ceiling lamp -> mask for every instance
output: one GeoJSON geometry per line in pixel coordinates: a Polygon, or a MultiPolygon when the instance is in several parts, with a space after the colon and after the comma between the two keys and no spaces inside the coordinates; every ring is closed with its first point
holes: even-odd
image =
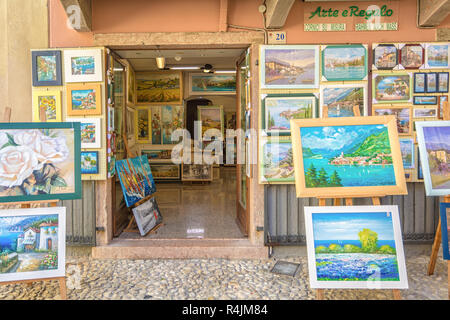
{"type": "Polygon", "coordinates": [[[204,73],[210,73],[212,71],[213,67],[211,64],[205,64],[205,66],[200,69],[202,69],[204,73]]]}
{"type": "Polygon", "coordinates": [[[156,57],[156,62],[158,69],[164,69],[165,67],[165,58],[163,57],[156,57]]]}

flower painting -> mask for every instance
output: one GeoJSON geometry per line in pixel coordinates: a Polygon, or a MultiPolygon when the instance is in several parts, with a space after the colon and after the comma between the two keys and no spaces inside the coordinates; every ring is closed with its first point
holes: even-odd
{"type": "Polygon", "coordinates": [[[373,103],[382,103],[405,102],[409,102],[411,98],[411,78],[409,74],[373,74],[373,103]]]}
{"type": "Polygon", "coordinates": [[[92,85],[67,85],[67,115],[71,116],[84,115],[101,115],[102,111],[101,102],[101,85],[97,84],[92,85]]]}
{"type": "Polygon", "coordinates": [[[136,90],[137,99],[136,103],[141,104],[182,104],[182,76],[181,72],[166,71],[168,72],[144,72],[136,73],[136,90]]]}
{"type": "Polygon", "coordinates": [[[376,68],[380,70],[392,70],[397,66],[398,62],[397,47],[393,44],[381,44],[376,46],[374,44],[373,55],[373,63],[376,68]]]}
{"type": "Polygon", "coordinates": [[[81,151],[81,174],[98,174],[99,172],[99,155],[98,151],[81,151]]]}
{"type": "Polygon", "coordinates": [[[381,288],[385,289],[402,288],[408,288],[407,274],[406,270],[398,211],[397,206],[359,206],[351,207],[340,206],[336,207],[305,207],[308,264],[311,288],[381,288]]]}
{"type": "Polygon", "coordinates": [[[320,117],[341,117],[362,116],[367,114],[367,108],[366,101],[367,97],[365,85],[356,84],[354,85],[326,85],[321,87],[320,104],[320,117]],[[355,115],[355,107],[357,111],[355,115]]]}
{"type": "Polygon", "coordinates": [[[61,56],[61,51],[32,51],[32,66],[33,82],[33,86],[57,86],[62,85],[61,56]]]}
{"type": "Polygon", "coordinates": [[[433,44],[429,43],[426,47],[426,66],[429,68],[449,68],[449,43],[433,44]]]}
{"type": "Polygon", "coordinates": [[[136,141],[139,143],[148,143],[149,139],[150,139],[149,124],[149,108],[147,107],[139,107],[136,109],[135,116],[136,116],[135,123],[136,127],[135,131],[136,137],[136,141]]]}
{"type": "Polygon", "coordinates": [[[294,183],[295,179],[294,174],[294,164],[293,159],[292,144],[290,140],[269,140],[263,144],[262,151],[261,178],[261,182],[278,183],[294,183]]]}
{"type": "Polygon", "coordinates": [[[399,139],[401,152],[403,163],[404,168],[406,169],[410,169],[414,168],[414,139],[412,138],[401,138],[403,139],[399,139]]]}
{"type": "Polygon", "coordinates": [[[78,123],[15,123],[7,124],[0,124],[0,197],[3,202],[26,201],[57,199],[76,199],[81,197],[81,177],[79,172],[80,162],[79,156],[80,148],[80,128],[78,123]]]}
{"type": "Polygon", "coordinates": [[[61,103],[61,91],[33,91],[33,122],[60,122],[62,118],[61,103]]]}
{"type": "Polygon", "coordinates": [[[403,68],[408,69],[418,69],[423,65],[424,61],[424,53],[425,51],[422,45],[416,44],[406,44],[401,48],[400,53],[400,63],[403,68]]]}
{"type": "Polygon", "coordinates": [[[364,80],[367,75],[367,50],[365,46],[361,45],[328,45],[322,51],[322,74],[326,81],[353,81],[364,80]]]}
{"type": "Polygon", "coordinates": [[[394,115],[396,118],[397,128],[399,135],[410,135],[412,128],[412,107],[373,107],[373,115],[385,116],[388,115],[394,115]]]}
{"type": "Polygon", "coordinates": [[[63,207],[50,207],[46,208],[34,208],[7,210],[0,210],[0,242],[2,251],[0,255],[0,282],[9,281],[59,277],[65,275],[65,217],[66,209],[63,207]]]}

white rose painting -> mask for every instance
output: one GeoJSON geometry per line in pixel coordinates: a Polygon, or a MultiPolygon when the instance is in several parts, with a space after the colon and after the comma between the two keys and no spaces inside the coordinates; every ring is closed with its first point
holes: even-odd
{"type": "Polygon", "coordinates": [[[79,123],[46,123],[24,124],[17,123],[13,124],[0,124],[0,202],[25,201],[56,199],[72,199],[80,197],[81,189],[79,152],[80,154],[80,136],[79,123]],[[18,128],[24,126],[23,130],[18,128]]]}

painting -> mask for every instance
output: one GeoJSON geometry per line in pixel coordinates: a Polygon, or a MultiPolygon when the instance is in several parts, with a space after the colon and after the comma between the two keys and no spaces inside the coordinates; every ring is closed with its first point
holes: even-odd
{"type": "Polygon", "coordinates": [[[427,73],[426,76],[426,92],[429,93],[433,93],[437,92],[437,73],[427,73]]]}
{"type": "Polygon", "coordinates": [[[426,63],[426,68],[437,68],[444,69],[449,68],[449,43],[428,43],[426,46],[426,55],[425,59],[426,63]]]}
{"type": "Polygon", "coordinates": [[[168,163],[155,163],[151,162],[150,165],[152,172],[155,181],[162,180],[180,180],[181,176],[180,165],[176,164],[168,163]]]}
{"type": "Polygon", "coordinates": [[[373,103],[385,103],[408,102],[411,100],[411,75],[408,73],[404,74],[400,73],[392,74],[385,74],[373,73],[373,103]]]}
{"type": "Polygon", "coordinates": [[[445,93],[449,92],[449,72],[442,72],[438,73],[438,82],[437,91],[441,93],[445,93]]]}
{"type": "Polygon", "coordinates": [[[414,139],[412,138],[401,138],[399,140],[401,152],[403,164],[404,169],[412,169],[415,167],[414,156],[414,139]]]}
{"type": "Polygon", "coordinates": [[[52,91],[33,91],[33,122],[61,122],[62,120],[61,91],[58,90],[52,91]]]}
{"type": "Polygon", "coordinates": [[[262,153],[260,157],[262,159],[260,167],[260,183],[285,183],[287,184],[294,183],[295,179],[294,172],[294,166],[292,150],[292,143],[290,139],[288,140],[274,139],[272,140],[264,141],[261,150],[262,153]]]}
{"type": "Polygon", "coordinates": [[[182,129],[184,126],[184,106],[172,106],[169,105],[165,106],[150,106],[150,123],[151,127],[149,128],[151,135],[151,144],[175,144],[179,141],[176,140],[172,141],[172,134],[178,129],[182,129]]]}
{"type": "Polygon", "coordinates": [[[45,208],[33,208],[0,210],[0,241],[2,249],[0,272],[0,282],[27,280],[44,278],[65,277],[65,266],[66,222],[65,224],[66,211],[66,207],[47,207],[45,208]]]}
{"type": "Polygon", "coordinates": [[[144,236],[156,226],[162,222],[162,216],[159,209],[155,198],[153,197],[148,200],[142,204],[132,209],[133,214],[141,236],[144,236]]]}
{"type": "Polygon", "coordinates": [[[414,93],[426,93],[426,73],[414,73],[414,93]]]}
{"type": "Polygon", "coordinates": [[[423,46],[419,44],[405,44],[400,50],[400,55],[399,55],[401,67],[405,69],[417,69],[421,68],[424,63],[425,57],[425,50],[423,46]]]}
{"type": "Polygon", "coordinates": [[[187,164],[183,163],[182,166],[182,181],[212,181],[213,179],[213,165],[203,164],[187,164]]]}
{"type": "Polygon", "coordinates": [[[304,207],[305,217],[308,263],[310,283],[311,288],[380,289],[408,289],[408,283],[401,231],[401,226],[397,206],[330,206],[326,207],[304,207]]]}
{"type": "Polygon", "coordinates": [[[0,202],[36,201],[58,199],[62,200],[77,199],[81,198],[80,152],[80,123],[67,123],[0,123],[0,202]]]}
{"type": "Polygon", "coordinates": [[[156,188],[149,163],[146,156],[139,156],[141,157],[130,158],[122,160],[117,160],[115,164],[117,174],[119,178],[127,207],[130,207],[146,197],[156,192],[156,188]]]}
{"type": "Polygon", "coordinates": [[[32,72],[33,86],[58,86],[62,85],[61,55],[61,51],[56,50],[54,51],[32,51],[32,72]]]}
{"type": "Polygon", "coordinates": [[[436,105],[437,103],[437,96],[414,96],[413,99],[413,104],[416,105],[436,105]]]}
{"type": "Polygon", "coordinates": [[[373,44],[373,62],[375,69],[382,70],[392,70],[398,65],[398,61],[397,46],[393,44],[373,44]]]}
{"type": "Polygon", "coordinates": [[[198,121],[201,121],[201,132],[199,132],[199,136],[203,140],[210,141],[214,137],[221,139],[223,138],[224,127],[223,110],[223,106],[198,106],[197,109],[198,117],[198,121]]]}
{"type": "Polygon", "coordinates": [[[135,109],[130,107],[127,107],[126,112],[126,133],[129,140],[133,140],[135,136],[135,122],[134,124],[135,118],[135,109]]]}
{"type": "Polygon", "coordinates": [[[69,83],[78,82],[99,82],[103,81],[103,63],[102,59],[103,51],[102,49],[91,49],[87,50],[79,49],[74,50],[64,50],[64,57],[65,82],[69,83]]]}
{"type": "Polygon", "coordinates": [[[98,174],[99,172],[99,155],[98,151],[81,151],[81,174],[98,174]]]}
{"type": "Polygon", "coordinates": [[[407,193],[404,173],[396,125],[398,121],[392,116],[374,116],[370,117],[355,117],[291,120],[292,141],[297,197],[330,197],[349,196],[354,197],[360,194],[376,196],[377,194],[388,195],[398,195],[407,193]]]}
{"type": "Polygon", "coordinates": [[[227,129],[236,130],[237,120],[236,116],[236,112],[226,112],[224,113],[225,117],[225,128],[227,129]]]}
{"type": "Polygon", "coordinates": [[[127,99],[128,103],[134,105],[136,100],[136,77],[135,72],[131,66],[128,66],[127,71],[127,90],[128,94],[127,95],[127,99]]]}
{"type": "MultiPolygon", "coordinates": [[[[423,176],[423,172],[420,159],[420,156],[417,156],[417,180],[419,181],[423,181],[424,177],[423,176]]],[[[418,149],[418,147],[416,147],[416,154],[419,154],[418,149]]]]}
{"type": "Polygon", "coordinates": [[[417,121],[416,124],[417,139],[419,148],[420,159],[422,166],[424,178],[425,188],[427,196],[441,196],[450,194],[450,155],[450,121],[417,121]]]}
{"type": "Polygon", "coordinates": [[[444,102],[448,102],[448,95],[442,95],[444,96],[439,96],[438,109],[438,117],[439,119],[443,119],[444,109],[444,102]]]}
{"type": "Polygon", "coordinates": [[[194,73],[189,73],[189,90],[190,88],[189,95],[217,95],[236,94],[236,73],[224,74],[216,74],[194,73]]]}
{"type": "Polygon", "coordinates": [[[148,107],[138,107],[136,108],[135,117],[135,123],[136,129],[135,127],[136,141],[138,143],[148,143],[150,139],[149,122],[149,118],[150,108],[148,107]]]}
{"type": "Polygon", "coordinates": [[[142,72],[136,73],[136,104],[182,104],[182,96],[183,88],[182,73],[178,71],[163,71],[159,72],[142,72]]]}
{"type": "Polygon", "coordinates": [[[440,203],[440,209],[441,227],[443,254],[443,258],[446,260],[450,260],[450,203],[448,203],[442,202],[444,203],[440,203]]]}
{"type": "Polygon", "coordinates": [[[67,110],[67,115],[70,116],[93,115],[102,115],[102,92],[100,84],[88,84],[78,85],[70,84],[66,86],[67,110]]]}
{"type": "Polygon", "coordinates": [[[323,47],[322,51],[322,79],[326,81],[357,81],[366,79],[368,66],[367,61],[367,48],[363,45],[331,45],[323,47]]]}
{"type": "Polygon", "coordinates": [[[412,131],[412,107],[408,106],[388,107],[374,106],[372,112],[373,110],[373,115],[378,116],[394,115],[396,118],[398,134],[401,135],[410,135],[412,131]]]}
{"type": "Polygon", "coordinates": [[[320,89],[320,117],[346,117],[367,115],[367,86],[364,84],[347,84],[343,85],[323,85],[320,89]],[[357,114],[355,114],[355,109],[357,110],[357,114]]]}
{"type": "Polygon", "coordinates": [[[264,89],[278,88],[293,89],[310,89],[319,87],[319,46],[311,45],[266,45],[261,46],[260,57],[260,87],[264,89]]]}
{"type": "Polygon", "coordinates": [[[414,108],[413,111],[413,118],[437,118],[437,108],[414,108]]]}
{"type": "Polygon", "coordinates": [[[141,151],[141,155],[144,155],[148,157],[149,162],[153,162],[157,161],[162,162],[171,162],[172,156],[172,149],[142,149],[141,151]]]}
{"type": "Polygon", "coordinates": [[[262,120],[263,129],[267,135],[290,135],[290,119],[301,119],[314,118],[316,114],[317,98],[311,94],[261,94],[262,120]]]}
{"type": "Polygon", "coordinates": [[[81,136],[81,148],[86,149],[96,149],[101,148],[101,142],[102,138],[101,129],[101,118],[66,118],[66,121],[71,122],[80,122],[81,136]]]}

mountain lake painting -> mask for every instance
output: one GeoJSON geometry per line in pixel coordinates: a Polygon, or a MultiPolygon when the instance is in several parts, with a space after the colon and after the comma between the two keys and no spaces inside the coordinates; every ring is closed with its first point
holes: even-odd
{"type": "Polygon", "coordinates": [[[429,68],[448,68],[449,66],[449,45],[447,44],[428,44],[426,48],[426,63],[429,68]]]}
{"type": "Polygon", "coordinates": [[[373,91],[374,100],[373,103],[390,102],[408,102],[411,98],[411,78],[409,74],[398,74],[394,75],[388,74],[374,74],[373,85],[374,86],[373,91]]]}
{"type": "Polygon", "coordinates": [[[364,80],[367,74],[367,58],[366,53],[367,51],[365,47],[361,45],[345,45],[347,46],[338,45],[336,46],[327,46],[322,52],[322,72],[327,81],[344,81],[346,80],[351,81],[364,80]]]}
{"type": "Polygon", "coordinates": [[[312,288],[407,288],[406,271],[399,223],[398,210],[396,206],[356,206],[351,208],[350,207],[305,207],[305,213],[307,233],[308,260],[310,279],[312,288]]]}
{"type": "Polygon", "coordinates": [[[295,181],[294,172],[294,168],[292,148],[292,144],[290,140],[280,140],[278,141],[274,140],[272,141],[268,141],[263,145],[262,166],[261,164],[262,176],[262,180],[265,182],[275,182],[292,183],[295,181]]]}
{"type": "Polygon", "coordinates": [[[362,86],[356,86],[341,85],[337,86],[324,86],[321,90],[321,118],[324,108],[322,107],[326,107],[327,113],[327,117],[348,117],[355,116],[353,108],[355,105],[359,106],[360,114],[358,115],[365,115],[365,88],[362,86]]]}

